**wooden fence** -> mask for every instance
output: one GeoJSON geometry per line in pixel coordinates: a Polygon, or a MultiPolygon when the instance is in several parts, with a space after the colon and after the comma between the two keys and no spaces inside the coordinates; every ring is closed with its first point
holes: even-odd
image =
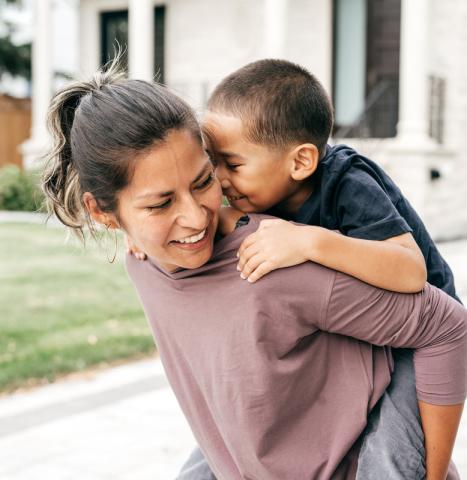
{"type": "Polygon", "coordinates": [[[0,94],[0,168],[6,164],[15,164],[22,167],[22,157],[18,147],[30,136],[31,120],[31,103],[30,99],[22,99],[0,94]]]}

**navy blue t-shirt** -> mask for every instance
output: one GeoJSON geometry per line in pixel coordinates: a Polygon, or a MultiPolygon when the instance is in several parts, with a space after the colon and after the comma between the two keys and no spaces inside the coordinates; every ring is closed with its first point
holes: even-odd
{"type": "MultiPolygon", "coordinates": [[[[422,252],[426,262],[429,283],[443,290],[451,296],[460,301],[456,295],[452,271],[441,255],[427,231],[422,221],[411,205],[388,175],[376,164],[345,145],[327,146],[325,157],[321,160],[313,177],[315,185],[312,195],[304,202],[294,220],[304,224],[321,226],[329,229],[341,231],[345,236],[373,240],[384,240],[410,231],[422,252]]],[[[269,212],[278,216],[276,212],[269,212]]]]}

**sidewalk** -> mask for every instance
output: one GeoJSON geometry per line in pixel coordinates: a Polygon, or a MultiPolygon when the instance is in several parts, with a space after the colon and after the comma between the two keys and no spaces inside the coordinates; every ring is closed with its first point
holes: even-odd
{"type": "MultiPolygon", "coordinates": [[[[168,384],[159,359],[151,359],[63,380],[55,384],[0,398],[0,479],[7,480],[164,480],[173,479],[194,445],[194,440],[168,384]]],[[[440,249],[454,270],[460,296],[467,304],[467,240],[440,244],[440,249]]],[[[467,413],[462,422],[454,455],[461,477],[467,479],[467,413]]]]}
{"type": "Polygon", "coordinates": [[[27,392],[0,398],[0,479],[5,480],[160,480],[173,479],[194,445],[194,441],[188,426],[168,385],[159,359],[151,359],[117,367],[76,380],[66,380],[27,392]]]}
{"type": "MultiPolygon", "coordinates": [[[[163,374],[160,360],[147,360],[115,368],[78,381],[64,381],[23,394],[18,394],[0,399],[0,479],[5,480],[172,480],[194,445],[193,437],[163,374]]],[[[467,418],[464,416],[454,455],[454,459],[462,478],[467,478],[467,418]]]]}

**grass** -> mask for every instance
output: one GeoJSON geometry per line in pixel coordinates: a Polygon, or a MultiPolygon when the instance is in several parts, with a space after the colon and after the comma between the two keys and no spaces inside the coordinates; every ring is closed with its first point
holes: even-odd
{"type": "Polygon", "coordinates": [[[0,391],[9,391],[19,387],[45,381],[52,381],[58,376],[116,360],[144,355],[154,352],[154,344],[135,291],[125,272],[122,260],[123,242],[119,242],[120,254],[114,264],[109,264],[104,253],[90,243],[85,250],[77,242],[65,243],[65,231],[60,228],[47,228],[41,225],[8,223],[0,225],[0,391]]]}

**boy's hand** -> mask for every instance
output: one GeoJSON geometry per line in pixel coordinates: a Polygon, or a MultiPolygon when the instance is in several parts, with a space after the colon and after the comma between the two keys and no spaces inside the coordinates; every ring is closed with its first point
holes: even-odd
{"type": "Polygon", "coordinates": [[[147,257],[145,253],[140,250],[135,246],[130,238],[125,233],[124,238],[124,240],[127,253],[132,254],[139,260],[145,260],[147,257]]]}
{"type": "Polygon", "coordinates": [[[241,273],[241,277],[252,283],[273,270],[303,263],[309,260],[308,253],[311,247],[311,238],[310,231],[313,227],[298,226],[280,219],[269,219],[261,221],[257,231],[245,238],[238,252],[239,262],[237,268],[241,273]]]}

